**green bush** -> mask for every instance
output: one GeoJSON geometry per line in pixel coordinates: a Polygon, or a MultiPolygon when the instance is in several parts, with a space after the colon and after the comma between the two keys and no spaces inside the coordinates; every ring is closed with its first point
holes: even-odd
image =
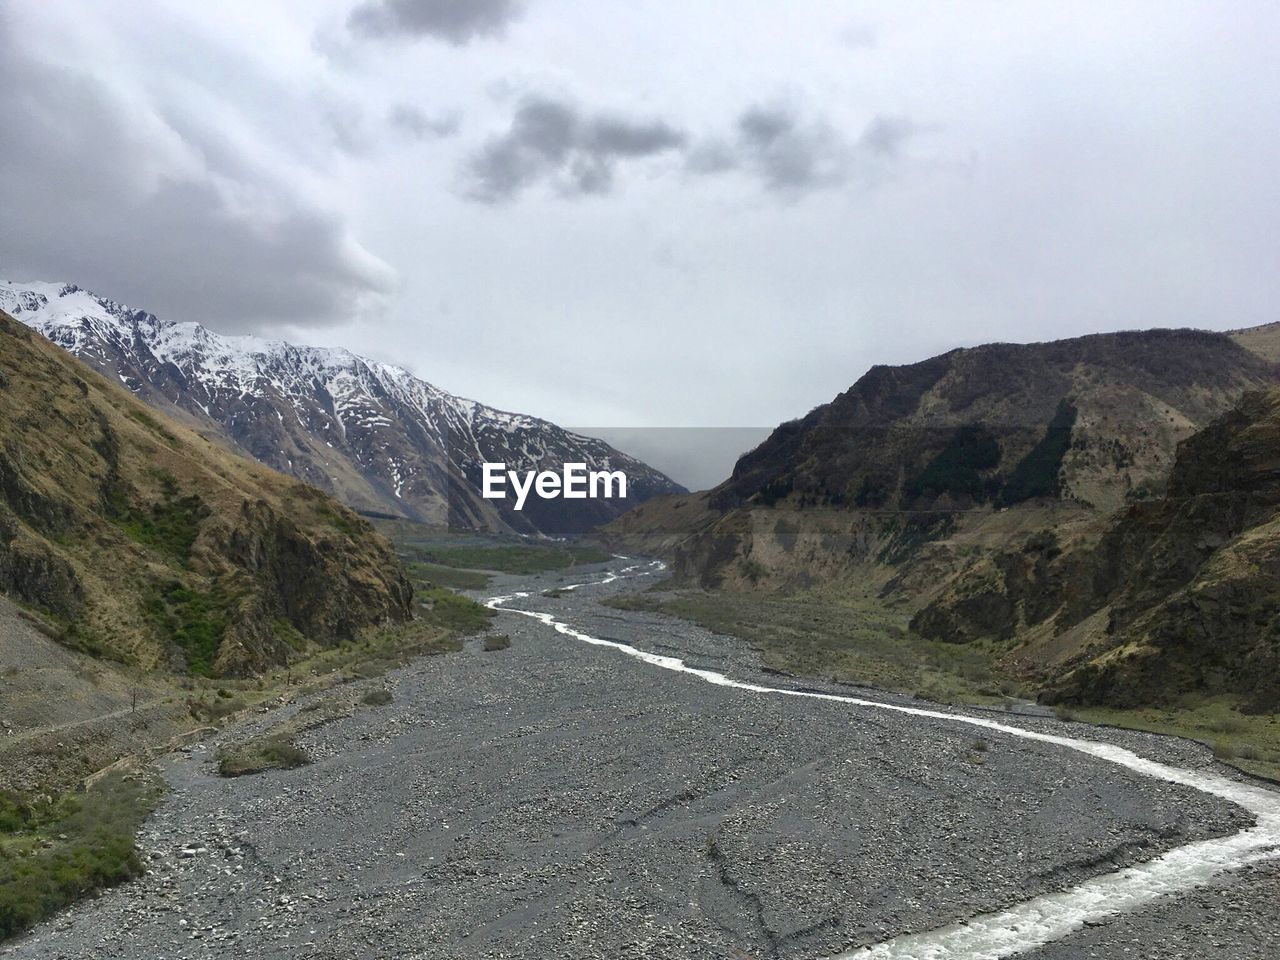
{"type": "Polygon", "coordinates": [[[471,599],[442,588],[435,587],[419,592],[417,596],[421,603],[420,618],[428,623],[461,633],[474,633],[484,628],[494,614],[491,610],[471,599]]]}
{"type": "Polygon", "coordinates": [[[219,754],[219,773],[225,777],[235,777],[258,773],[272,769],[293,769],[311,763],[310,758],[306,752],[291,741],[281,736],[265,736],[252,739],[241,744],[225,748],[219,754]]]}
{"type": "Polygon", "coordinates": [[[159,796],[154,782],[115,776],[107,777],[82,795],[66,795],[51,802],[36,802],[10,792],[0,794],[0,809],[10,813],[0,834],[0,940],[18,934],[82,897],[140,874],[143,870],[134,845],[135,832],[159,796]],[[21,817],[13,819],[14,810],[23,810],[21,817]]]}
{"type": "Polygon", "coordinates": [[[189,561],[192,548],[202,522],[212,513],[197,495],[181,496],[176,480],[167,474],[161,476],[163,499],[146,507],[127,506],[122,509],[117,519],[121,528],[135,541],[155,549],[185,564],[189,561]]]}
{"type": "Polygon", "coordinates": [[[221,641],[229,622],[230,600],[219,591],[204,592],[191,589],[175,580],[150,592],[144,601],[144,612],[158,626],[165,637],[183,650],[189,673],[206,676],[211,674],[221,641]]]}

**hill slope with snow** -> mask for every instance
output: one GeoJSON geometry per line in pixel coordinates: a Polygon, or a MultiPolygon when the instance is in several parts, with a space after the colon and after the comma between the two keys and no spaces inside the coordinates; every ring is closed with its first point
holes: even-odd
{"type": "Polygon", "coordinates": [[[363,358],[344,349],[307,347],[258,337],[220,335],[194,323],[165,320],[69,284],[0,282],[0,308],[126,387],[143,400],[269,466],[331,491],[356,508],[467,528],[555,534],[579,532],[657,494],[681,490],[667,477],[602,441],[572,433],[542,419],[502,411],[447,393],[395,366],[363,358]],[[563,462],[583,462],[589,470],[624,470],[629,478],[627,499],[574,501],[531,499],[518,514],[503,501],[482,500],[478,490],[483,462],[503,462],[513,469],[559,469],[563,462]]]}

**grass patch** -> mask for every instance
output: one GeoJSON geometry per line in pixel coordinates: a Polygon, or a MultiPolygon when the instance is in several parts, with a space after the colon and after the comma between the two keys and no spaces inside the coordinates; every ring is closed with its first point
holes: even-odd
{"type": "Polygon", "coordinates": [[[151,621],[155,623],[164,637],[181,648],[184,654],[189,672],[199,676],[211,675],[221,641],[228,625],[230,600],[219,591],[205,592],[194,590],[174,581],[150,592],[144,599],[144,612],[151,621]]]}
{"type": "Polygon", "coordinates": [[[180,490],[175,479],[167,474],[161,476],[162,499],[146,507],[130,506],[119,513],[117,521],[120,527],[130,538],[167,556],[184,565],[189,562],[192,548],[202,523],[212,513],[198,495],[179,496],[180,490]]]}
{"type": "Polygon", "coordinates": [[[420,604],[419,619],[431,625],[440,627],[461,634],[471,634],[485,628],[494,614],[492,610],[473,600],[443,588],[436,587],[418,591],[416,596],[420,604]]]}
{"type": "Polygon", "coordinates": [[[285,736],[270,735],[252,738],[242,743],[228,746],[218,752],[219,772],[223,777],[236,777],[254,774],[273,769],[294,769],[310,763],[310,758],[305,751],[285,736]]]}
{"type": "Polygon", "coordinates": [[[125,412],[129,418],[146,427],[157,435],[168,445],[176,448],[179,444],[178,438],[172,433],[155,417],[144,410],[134,407],[130,407],[125,412]]]}
{"type": "Polygon", "coordinates": [[[82,793],[69,793],[53,799],[0,791],[0,940],[18,934],[84,896],[139,875],[143,869],[133,841],[137,830],[160,796],[159,780],[151,776],[112,774],[82,793]]]}
{"type": "Polygon", "coordinates": [[[509,636],[502,634],[488,634],[483,639],[482,647],[485,652],[493,652],[503,650],[510,648],[511,644],[509,636]]]}
{"type": "Polygon", "coordinates": [[[1243,714],[1236,711],[1234,702],[1228,697],[1193,697],[1171,707],[1124,710],[1101,707],[1076,707],[1075,712],[1080,720],[1193,739],[1209,745],[1218,759],[1248,773],[1280,780],[1280,718],[1270,714],[1243,714]]]}
{"type": "Polygon", "coordinates": [[[508,545],[468,545],[413,547],[413,553],[419,561],[448,567],[472,570],[485,570],[516,574],[532,574],[587,564],[601,563],[611,559],[612,553],[593,546],[556,544],[552,545],[512,544],[508,545]]]}
{"type": "Polygon", "coordinates": [[[361,699],[361,703],[367,706],[380,706],[390,704],[394,698],[391,692],[385,688],[375,688],[365,693],[361,699]]]}
{"type": "Polygon", "coordinates": [[[405,564],[406,571],[412,579],[432,585],[458,590],[481,590],[487,588],[491,581],[491,577],[481,571],[460,569],[439,564],[419,561],[411,561],[405,564]]]}
{"type": "Polygon", "coordinates": [[[915,636],[906,629],[906,615],[889,609],[873,597],[839,596],[817,592],[785,597],[744,593],[682,591],[674,593],[643,593],[622,595],[602,601],[615,608],[652,611],[682,617],[716,633],[740,638],[755,647],[767,667],[792,674],[867,684],[944,703],[974,702],[995,703],[1023,692],[1017,684],[993,670],[993,651],[983,643],[961,645],[938,643],[915,636]]]}

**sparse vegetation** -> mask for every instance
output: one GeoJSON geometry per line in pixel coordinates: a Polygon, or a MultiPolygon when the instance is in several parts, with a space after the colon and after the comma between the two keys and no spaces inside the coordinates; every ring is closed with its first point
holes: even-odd
{"type": "Polygon", "coordinates": [[[481,590],[487,588],[492,577],[480,571],[460,569],[441,564],[418,561],[410,561],[405,564],[407,574],[416,581],[457,590],[481,590]]]}
{"type": "Polygon", "coordinates": [[[936,702],[1003,702],[1004,697],[1026,693],[1019,684],[993,670],[991,648],[985,644],[955,645],[925,640],[908,632],[904,616],[869,596],[841,595],[827,589],[783,597],[744,593],[690,591],[625,594],[603,601],[614,608],[657,612],[682,617],[720,634],[739,637],[757,648],[766,666],[785,672],[867,684],[915,695],[936,702]]]}
{"type": "Polygon", "coordinates": [[[199,533],[201,524],[212,512],[196,494],[181,495],[176,479],[170,475],[161,473],[162,499],[147,506],[116,506],[117,521],[122,530],[137,542],[154,549],[184,565],[189,562],[192,548],[199,533]]]}
{"type": "Polygon", "coordinates": [[[367,706],[380,706],[390,704],[394,698],[391,692],[387,688],[378,687],[370,690],[363,695],[360,702],[367,706]]]}
{"type": "Polygon", "coordinates": [[[217,591],[205,592],[194,590],[174,581],[159,588],[153,589],[144,601],[144,609],[147,616],[160,630],[165,637],[183,649],[189,673],[204,676],[211,676],[220,643],[228,625],[230,598],[217,591]]]}
{"type": "Polygon", "coordinates": [[[474,633],[484,628],[493,616],[493,611],[471,599],[443,588],[437,587],[419,591],[417,597],[420,607],[420,620],[462,634],[474,633]]]}
{"type": "Polygon", "coordinates": [[[219,773],[225,777],[235,777],[254,774],[273,769],[293,769],[308,764],[310,759],[306,752],[285,736],[273,734],[249,739],[242,743],[224,747],[219,754],[219,773]]]}
{"type": "Polygon", "coordinates": [[[1014,468],[1004,485],[1000,495],[1000,502],[1005,505],[1016,504],[1035,497],[1058,497],[1061,491],[1061,466],[1071,443],[1071,434],[1077,415],[1077,408],[1065,398],[1059,405],[1042,438],[1014,468]]]}
{"type": "Polygon", "coordinates": [[[609,552],[593,546],[556,544],[541,545],[527,544],[507,544],[503,545],[450,545],[413,547],[413,554],[418,561],[469,570],[486,570],[517,574],[531,574],[606,561],[613,556],[609,552]]]}
{"type": "Polygon", "coordinates": [[[921,497],[933,498],[945,493],[957,497],[966,497],[977,502],[988,500],[994,489],[992,483],[982,474],[995,468],[1000,462],[1000,447],[996,437],[988,430],[978,424],[959,427],[944,447],[916,478],[908,482],[904,491],[909,500],[921,497]]]}
{"type": "Polygon", "coordinates": [[[135,831],[160,797],[159,779],[139,774],[116,774],[105,777],[84,793],[68,793],[55,798],[0,791],[0,940],[18,934],[83,896],[138,875],[143,869],[134,844],[135,831]]]}

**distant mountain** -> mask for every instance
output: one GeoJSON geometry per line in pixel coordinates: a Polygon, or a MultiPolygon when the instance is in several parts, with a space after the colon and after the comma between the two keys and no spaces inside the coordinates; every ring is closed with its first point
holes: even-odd
{"type": "Polygon", "coordinates": [[[370,360],[341,349],[308,347],[249,336],[221,336],[194,323],[172,322],[67,284],[0,283],[0,308],[123,385],[141,399],[267,465],[329,491],[358,509],[467,528],[554,534],[581,532],[657,494],[683,491],[666,476],[599,440],[572,433],[542,419],[497,410],[447,393],[393,365],[370,360]],[[511,510],[511,502],[481,499],[479,481],[482,462],[505,462],[511,469],[558,468],[565,462],[583,462],[591,470],[624,470],[629,480],[626,500],[529,500],[522,512],[511,510]]]}
{"type": "Polygon", "coordinates": [[[245,674],[286,662],[297,653],[354,639],[364,628],[410,619],[411,590],[387,541],[355,514],[322,492],[228,451],[153,410],[114,383],[0,311],[0,591],[43,613],[42,621],[68,646],[145,668],[166,668],[212,674],[245,674]]]}

